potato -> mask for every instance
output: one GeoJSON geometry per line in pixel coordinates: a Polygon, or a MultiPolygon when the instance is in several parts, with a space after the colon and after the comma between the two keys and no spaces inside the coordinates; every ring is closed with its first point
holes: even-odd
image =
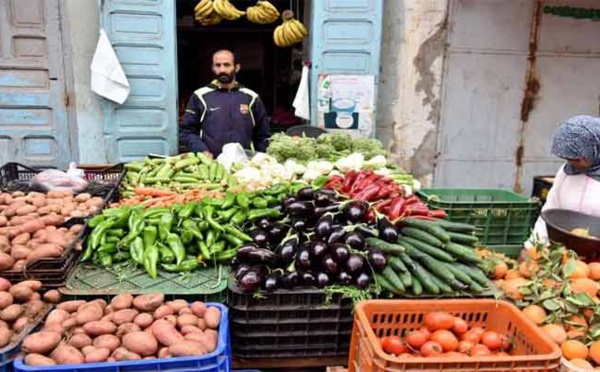
{"type": "MultiPolygon", "coordinates": [[[[65,217],[60,215],[53,214],[49,214],[39,218],[46,225],[58,226],[61,225],[65,222],[65,217]]],[[[58,211],[61,211],[60,207],[58,211]]]]}
{"type": "Polygon", "coordinates": [[[107,304],[105,300],[101,299],[96,299],[92,301],[91,300],[90,304],[94,304],[99,305],[102,310],[104,311],[104,310],[107,306],[107,304]]]}
{"type": "Polygon", "coordinates": [[[29,301],[41,301],[41,297],[42,298],[40,293],[38,292],[34,292],[29,301]]]}
{"type": "Polygon", "coordinates": [[[58,347],[52,352],[50,356],[53,360],[59,364],[79,364],[83,363],[85,359],[83,355],[79,350],[72,346],[67,344],[63,344],[58,347]]]}
{"type": "Polygon", "coordinates": [[[93,337],[102,335],[107,334],[112,334],[116,333],[117,327],[114,323],[111,322],[93,321],[82,325],[87,334],[93,337]]]}
{"type": "Polygon", "coordinates": [[[71,317],[63,322],[62,325],[65,329],[70,329],[75,327],[79,324],[74,316],[71,316],[71,317]]]}
{"type": "Polygon", "coordinates": [[[65,235],[57,231],[58,232],[53,232],[47,233],[45,240],[46,240],[46,243],[55,244],[65,248],[69,241],[65,235]]]}
{"type": "Polygon", "coordinates": [[[165,317],[174,313],[173,309],[168,305],[165,304],[160,306],[155,310],[153,315],[155,319],[161,319],[165,317]]]}
{"type": "Polygon", "coordinates": [[[11,247],[10,254],[11,256],[15,261],[24,260],[28,257],[31,252],[31,249],[23,245],[14,245],[11,247]]]}
{"type": "Polygon", "coordinates": [[[13,335],[13,333],[10,329],[6,328],[2,327],[4,328],[0,328],[0,348],[5,346],[8,345],[13,335]]]}
{"type": "Polygon", "coordinates": [[[12,329],[17,333],[21,332],[28,324],[29,322],[29,318],[26,316],[20,316],[13,324],[13,325],[12,329]]]}
{"type": "Polygon", "coordinates": [[[43,331],[29,334],[23,341],[22,350],[28,353],[33,353],[46,354],[51,351],[54,350],[59,343],[61,339],[61,335],[54,332],[43,331]]]}
{"type": "Polygon", "coordinates": [[[22,305],[18,304],[12,304],[0,312],[0,319],[1,319],[7,322],[12,322],[19,318],[24,311],[24,307],[22,305]]]}
{"type": "Polygon", "coordinates": [[[98,304],[94,303],[89,303],[82,306],[78,311],[76,316],[77,324],[82,325],[87,323],[96,321],[100,320],[103,316],[103,310],[98,304]]]}
{"type": "Polygon", "coordinates": [[[46,305],[43,301],[39,300],[32,299],[24,304],[25,309],[25,313],[27,316],[34,317],[41,313],[46,307],[46,305]]]}
{"type": "Polygon", "coordinates": [[[88,335],[84,334],[74,334],[76,335],[72,335],[68,341],[69,344],[79,349],[82,349],[83,347],[92,345],[92,340],[88,335]]]}
{"type": "Polygon", "coordinates": [[[177,325],[177,316],[173,315],[169,315],[162,319],[168,321],[170,323],[175,326],[177,325]]]}
{"type": "Polygon", "coordinates": [[[59,309],[64,310],[70,313],[76,312],[78,308],[83,305],[86,304],[86,301],[80,300],[71,300],[73,301],[69,301],[63,302],[57,305],[58,310],[59,309]]]}
{"type": "Polygon", "coordinates": [[[10,281],[2,277],[0,277],[0,291],[5,292],[9,290],[12,285],[10,281]]]}
{"type": "Polygon", "coordinates": [[[27,354],[24,359],[24,363],[29,366],[51,366],[56,365],[56,362],[52,359],[43,355],[35,353],[31,353],[33,354],[27,354]]]}
{"type": "Polygon", "coordinates": [[[158,354],[158,358],[167,358],[171,356],[169,352],[169,351],[168,347],[163,347],[159,350],[158,354]]]}
{"type": "Polygon", "coordinates": [[[206,354],[206,350],[201,343],[187,340],[183,340],[175,343],[169,346],[169,352],[173,357],[195,356],[202,355],[206,354]]]}
{"type": "Polygon", "coordinates": [[[48,324],[56,323],[61,324],[65,321],[70,318],[70,314],[64,310],[58,308],[51,311],[46,318],[45,322],[46,326],[48,324]]]}
{"type": "Polygon", "coordinates": [[[217,346],[218,342],[218,335],[217,331],[211,329],[207,329],[204,333],[205,338],[204,345],[209,353],[215,350],[217,346]]]}
{"type": "Polygon", "coordinates": [[[0,215],[0,227],[3,227],[7,225],[8,223],[8,218],[6,216],[2,215],[0,215]]]}
{"type": "Polygon", "coordinates": [[[189,333],[186,335],[184,337],[185,340],[193,341],[202,343],[204,344],[206,337],[204,333],[202,332],[191,332],[193,333],[189,333]]]}
{"type": "Polygon", "coordinates": [[[118,337],[114,335],[110,334],[105,334],[95,338],[93,341],[93,346],[97,348],[108,348],[111,352],[118,348],[121,344],[121,339],[118,337]]]}
{"type": "Polygon", "coordinates": [[[42,284],[40,281],[36,280],[25,280],[15,285],[20,286],[25,286],[30,288],[34,291],[37,291],[41,289],[42,285],[42,284]]]}
{"type": "Polygon", "coordinates": [[[181,341],[184,337],[175,329],[174,325],[164,320],[157,320],[152,326],[152,333],[157,340],[162,344],[166,346],[169,346],[178,341],[181,341]]]}
{"type": "Polygon", "coordinates": [[[137,325],[141,328],[145,328],[149,326],[153,323],[154,319],[155,318],[151,315],[147,313],[140,313],[135,317],[134,322],[137,325]]]}
{"type": "Polygon", "coordinates": [[[178,313],[176,314],[180,315],[189,314],[193,314],[192,310],[190,309],[192,308],[187,307],[185,308],[180,309],[178,313]]]}
{"type": "Polygon", "coordinates": [[[180,330],[181,334],[185,336],[190,333],[202,333],[202,330],[197,327],[193,325],[184,325],[180,330]]]}
{"type": "Polygon", "coordinates": [[[54,244],[40,244],[34,249],[32,251],[28,256],[26,260],[28,264],[29,263],[34,261],[40,258],[54,258],[59,257],[63,254],[63,249],[61,246],[54,244]]]}
{"type": "Polygon", "coordinates": [[[137,296],[133,301],[133,306],[138,310],[147,312],[156,310],[159,306],[163,304],[164,300],[164,295],[161,293],[155,293],[153,294],[148,294],[137,296]]]}
{"type": "Polygon", "coordinates": [[[85,363],[98,363],[107,361],[108,357],[110,356],[111,350],[107,348],[93,348],[93,350],[89,350],[87,354],[85,354],[85,363]]]}
{"type": "Polygon", "coordinates": [[[0,271],[8,270],[9,269],[14,265],[15,261],[11,256],[3,252],[0,252],[0,271]]]}
{"type": "Polygon", "coordinates": [[[64,326],[59,323],[50,323],[52,324],[47,324],[43,327],[42,331],[52,332],[57,333],[61,335],[64,334],[65,328],[64,326]]]}
{"type": "Polygon", "coordinates": [[[123,346],[127,349],[143,357],[147,356],[151,356],[156,354],[158,347],[158,343],[156,338],[152,337],[144,332],[138,332],[134,332],[128,333],[123,337],[123,346]]]}
{"type": "Polygon", "coordinates": [[[205,330],[206,328],[206,323],[204,319],[202,318],[201,317],[198,321],[197,327],[201,330],[205,330]]]}
{"type": "Polygon", "coordinates": [[[26,260],[19,260],[15,262],[15,263],[11,269],[11,270],[16,271],[24,271],[26,267],[26,260]]]}
{"type": "Polygon", "coordinates": [[[204,319],[207,327],[210,328],[216,329],[218,328],[220,323],[221,313],[219,309],[215,307],[208,307],[204,315],[204,319]]]}
{"type": "Polygon", "coordinates": [[[139,313],[140,312],[134,309],[124,309],[115,312],[111,314],[112,316],[112,320],[117,326],[125,323],[129,323],[132,322],[139,313]]]}
{"type": "Polygon", "coordinates": [[[125,323],[118,326],[116,334],[119,338],[129,333],[133,332],[137,332],[141,331],[141,328],[137,325],[133,323],[125,323]]]}
{"type": "Polygon", "coordinates": [[[115,359],[117,361],[136,360],[140,360],[141,356],[135,353],[131,352],[125,348],[123,347],[118,347],[111,355],[111,357],[115,359]]]}
{"type": "Polygon", "coordinates": [[[85,356],[92,352],[96,350],[96,348],[92,346],[84,346],[81,350],[84,355],[85,356]]]}
{"type": "Polygon", "coordinates": [[[18,235],[12,239],[11,244],[14,245],[25,245],[30,240],[31,236],[30,234],[26,232],[18,235]]]}
{"type": "Polygon", "coordinates": [[[13,296],[10,293],[6,292],[0,292],[0,310],[2,310],[9,306],[13,304],[14,300],[13,296]]]}
{"type": "Polygon", "coordinates": [[[54,304],[56,304],[60,302],[61,293],[57,290],[49,290],[44,293],[43,297],[44,301],[54,304]]]}
{"type": "Polygon", "coordinates": [[[205,313],[207,308],[205,304],[203,302],[197,301],[192,303],[190,307],[192,311],[192,312],[196,317],[201,318],[203,317],[205,313]]]}
{"type": "Polygon", "coordinates": [[[180,315],[177,319],[177,324],[180,328],[187,325],[193,325],[193,326],[197,325],[198,321],[198,319],[195,315],[191,314],[182,314],[184,315],[180,315]]]}

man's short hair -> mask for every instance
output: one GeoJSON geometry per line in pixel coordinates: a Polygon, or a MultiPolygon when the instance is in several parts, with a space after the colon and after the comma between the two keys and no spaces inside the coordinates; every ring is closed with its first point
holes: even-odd
{"type": "Polygon", "coordinates": [[[211,55],[211,65],[214,58],[214,56],[219,53],[223,52],[227,52],[232,54],[231,55],[233,56],[233,63],[234,65],[237,64],[235,52],[229,49],[223,48],[224,49],[219,49],[214,51],[211,55]]]}

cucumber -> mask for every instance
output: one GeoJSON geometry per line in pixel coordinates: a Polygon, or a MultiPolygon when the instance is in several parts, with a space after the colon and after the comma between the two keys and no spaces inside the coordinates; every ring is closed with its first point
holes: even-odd
{"type": "Polygon", "coordinates": [[[405,265],[409,271],[409,272],[413,272],[415,269],[414,264],[411,258],[405,253],[403,253],[399,255],[398,256],[405,265]]]}
{"type": "Polygon", "coordinates": [[[482,262],[481,260],[473,250],[472,248],[466,247],[459,244],[453,243],[451,242],[444,245],[444,249],[455,257],[459,260],[467,263],[478,264],[482,262]]]}
{"type": "Polygon", "coordinates": [[[423,290],[428,293],[436,295],[440,293],[440,287],[437,285],[433,275],[426,270],[417,262],[413,262],[415,269],[413,272],[414,277],[419,281],[422,286],[423,290]]]}
{"type": "Polygon", "coordinates": [[[418,240],[436,247],[443,247],[444,243],[436,237],[429,233],[423,230],[411,227],[403,227],[400,231],[402,235],[413,238],[418,240]]]}
{"type": "Polygon", "coordinates": [[[457,278],[445,267],[444,263],[436,260],[432,257],[418,250],[412,246],[406,243],[407,254],[412,258],[416,260],[421,264],[429,271],[435,275],[448,282],[453,281],[457,278]]]}
{"type": "Polygon", "coordinates": [[[479,294],[480,293],[484,292],[484,288],[483,287],[479,285],[479,283],[472,281],[469,286],[469,290],[473,293],[479,294]]]}
{"type": "Polygon", "coordinates": [[[465,284],[470,285],[473,281],[473,280],[468,274],[461,270],[453,264],[450,264],[446,263],[445,265],[448,270],[461,282],[465,284]]]}
{"type": "Polygon", "coordinates": [[[430,233],[443,242],[450,242],[450,237],[442,227],[434,222],[416,219],[412,219],[408,218],[403,221],[404,226],[416,228],[430,233]]]}
{"type": "Polygon", "coordinates": [[[454,291],[451,286],[445,283],[439,278],[431,273],[428,274],[432,276],[431,277],[432,282],[436,284],[440,290],[440,292],[446,294],[450,294],[454,293],[454,291]]]}
{"type": "Polygon", "coordinates": [[[370,247],[379,249],[387,254],[396,255],[404,252],[404,248],[396,244],[392,244],[377,238],[370,237],[365,239],[367,246],[370,247]]]}
{"type": "Polygon", "coordinates": [[[414,277],[412,277],[412,283],[411,289],[413,294],[417,296],[421,295],[423,292],[423,288],[420,282],[414,277]]]}
{"type": "Polygon", "coordinates": [[[453,222],[444,220],[436,220],[434,223],[441,227],[445,230],[449,232],[464,233],[472,233],[482,229],[480,229],[473,225],[462,223],[453,222]]]}
{"type": "Polygon", "coordinates": [[[388,265],[392,267],[392,268],[398,275],[403,284],[406,288],[410,287],[412,283],[412,277],[410,273],[407,268],[399,257],[395,257],[391,256],[393,257],[388,257],[389,261],[388,260],[388,265]]]}
{"type": "Polygon", "coordinates": [[[400,243],[404,242],[415,247],[416,249],[433,257],[441,261],[447,262],[451,262],[456,261],[451,255],[444,251],[440,249],[427,244],[415,239],[408,237],[403,237],[399,239],[400,243]]]}
{"type": "Polygon", "coordinates": [[[459,233],[453,232],[447,232],[450,237],[451,241],[452,242],[460,244],[471,245],[476,245],[479,241],[479,240],[476,236],[459,233]]]}
{"type": "Polygon", "coordinates": [[[378,284],[385,290],[390,293],[395,294],[401,294],[397,292],[397,289],[392,286],[382,275],[378,274],[374,274],[375,279],[378,284]]]}
{"type": "Polygon", "coordinates": [[[460,263],[454,263],[454,266],[461,270],[471,277],[474,281],[484,287],[488,287],[490,283],[489,279],[486,276],[479,268],[470,266],[460,263]]]}
{"type": "Polygon", "coordinates": [[[396,273],[390,266],[386,266],[382,272],[381,271],[381,275],[398,291],[393,293],[403,293],[405,292],[405,288],[402,282],[399,277],[396,273]]]}

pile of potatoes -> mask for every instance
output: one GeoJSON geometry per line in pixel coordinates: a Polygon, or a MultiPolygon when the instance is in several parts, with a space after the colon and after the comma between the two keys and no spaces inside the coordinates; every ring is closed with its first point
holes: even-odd
{"type": "Polygon", "coordinates": [[[36,322],[41,315],[48,307],[47,302],[55,303],[59,301],[60,295],[58,291],[54,290],[46,292],[43,297],[38,292],[42,286],[41,282],[32,280],[24,281],[14,285],[4,278],[0,278],[0,348],[12,343],[22,330],[26,327],[36,322]]]}
{"type": "Polygon", "coordinates": [[[201,302],[188,303],[182,299],[164,303],[164,294],[148,294],[135,297],[129,294],[122,294],[113,298],[109,304],[100,299],[89,301],[76,300],[60,303],[48,316],[41,330],[26,337],[21,348],[27,353],[24,360],[25,365],[40,366],[105,362],[203,355],[215,351],[218,341],[218,332],[221,316],[219,309],[207,306],[201,302]]]}

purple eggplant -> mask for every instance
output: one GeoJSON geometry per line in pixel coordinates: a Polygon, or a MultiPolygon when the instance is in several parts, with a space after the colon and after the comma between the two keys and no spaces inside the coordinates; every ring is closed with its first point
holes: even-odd
{"type": "Polygon", "coordinates": [[[398,232],[394,225],[391,223],[387,217],[380,217],[377,222],[377,225],[379,233],[379,237],[383,240],[390,243],[396,243],[398,238],[398,232]]]}
{"type": "Polygon", "coordinates": [[[261,229],[256,229],[249,234],[255,244],[260,247],[266,247],[268,243],[269,239],[269,236],[267,232],[261,229]]]}
{"type": "Polygon", "coordinates": [[[235,269],[236,268],[239,266],[240,266],[241,263],[237,257],[233,257],[233,258],[230,262],[230,267],[235,269]]]}
{"type": "Polygon", "coordinates": [[[297,192],[296,196],[298,200],[307,201],[309,201],[313,199],[314,195],[314,190],[309,186],[301,189],[297,192]]]}
{"type": "Polygon", "coordinates": [[[283,200],[283,205],[286,209],[288,205],[297,201],[299,200],[295,197],[293,196],[289,196],[283,200]]]}
{"type": "Polygon", "coordinates": [[[306,271],[301,273],[300,274],[300,282],[305,286],[314,286],[316,282],[316,278],[314,274],[310,271],[306,271]]]}
{"type": "Polygon", "coordinates": [[[238,285],[242,292],[249,293],[253,292],[259,289],[264,277],[258,270],[251,269],[238,281],[238,285]]]}
{"type": "Polygon", "coordinates": [[[339,227],[339,228],[333,230],[327,239],[327,244],[330,245],[340,242],[342,240],[346,233],[345,229],[343,227],[339,227]]]}
{"type": "Polygon", "coordinates": [[[236,269],[235,273],[235,277],[238,281],[250,270],[251,266],[247,264],[243,263],[245,264],[240,264],[240,266],[236,269]]]}
{"type": "Polygon", "coordinates": [[[279,288],[281,275],[279,271],[273,271],[272,273],[267,276],[264,282],[264,289],[268,292],[272,292],[279,288]]]}
{"type": "Polygon", "coordinates": [[[277,255],[272,251],[268,249],[263,248],[259,248],[252,246],[244,246],[237,251],[237,257],[242,261],[247,263],[258,264],[274,265],[276,263],[277,255]]]}
{"type": "Polygon", "coordinates": [[[333,196],[332,196],[319,191],[315,193],[314,201],[316,206],[319,207],[326,207],[334,205],[337,206],[337,202],[333,196]]]}
{"type": "Polygon", "coordinates": [[[360,233],[365,237],[378,237],[378,232],[376,229],[365,226],[357,226],[357,227],[355,230],[355,231],[360,233]]]}
{"type": "Polygon", "coordinates": [[[363,256],[359,255],[355,253],[351,253],[345,263],[345,268],[348,273],[352,274],[356,274],[362,271],[362,270],[365,265],[363,256]]]}
{"type": "Polygon", "coordinates": [[[273,223],[267,231],[268,231],[269,241],[271,244],[275,245],[283,239],[287,233],[287,229],[282,225],[278,223],[273,223]]]}
{"type": "Polygon", "coordinates": [[[319,273],[318,273],[316,277],[316,283],[319,288],[322,288],[329,285],[330,283],[330,279],[329,275],[323,272],[319,273]]]}
{"type": "Polygon", "coordinates": [[[338,263],[330,254],[326,254],[323,258],[321,262],[321,266],[324,270],[327,273],[333,276],[337,275],[339,272],[339,267],[338,263]]]}
{"type": "Polygon", "coordinates": [[[332,232],[333,218],[331,215],[324,215],[316,222],[315,229],[315,234],[319,237],[325,239],[329,237],[332,232]]]}
{"type": "Polygon", "coordinates": [[[309,269],[312,265],[311,259],[310,257],[310,253],[308,249],[300,249],[297,254],[295,260],[295,268],[304,270],[309,269]]]}
{"type": "Polygon", "coordinates": [[[335,204],[337,205],[322,206],[316,207],[314,210],[315,215],[322,215],[326,213],[334,213],[338,211],[339,209],[339,205],[335,204]]]}
{"type": "Polygon", "coordinates": [[[387,262],[387,258],[384,252],[378,249],[369,249],[368,253],[367,258],[370,264],[376,272],[381,272],[386,266],[387,262]]]}
{"type": "Polygon", "coordinates": [[[313,208],[312,202],[304,201],[297,201],[291,203],[286,206],[286,211],[292,216],[298,217],[311,215],[314,211],[314,206],[313,208]]]}
{"type": "Polygon", "coordinates": [[[310,246],[310,253],[312,258],[319,258],[325,255],[325,254],[328,250],[328,245],[321,241],[313,241],[310,246]]]}
{"type": "Polygon", "coordinates": [[[345,271],[341,271],[337,276],[337,279],[341,284],[348,285],[352,282],[352,276],[346,272],[345,271]]]}
{"type": "Polygon", "coordinates": [[[333,259],[339,263],[343,263],[344,262],[349,258],[350,252],[347,246],[343,244],[339,243],[337,243],[330,246],[330,251],[333,259]]]}
{"type": "Polygon", "coordinates": [[[364,238],[362,234],[356,231],[352,231],[354,232],[349,233],[345,236],[344,243],[351,247],[353,249],[359,250],[363,250],[365,246],[365,243],[364,238]]]}
{"type": "Polygon", "coordinates": [[[270,229],[271,225],[271,221],[267,218],[260,218],[256,224],[260,229],[267,231],[270,229]]]}
{"type": "Polygon", "coordinates": [[[280,281],[281,286],[284,288],[288,289],[292,289],[296,286],[298,285],[300,278],[298,272],[293,271],[293,272],[286,273],[285,275],[281,276],[280,281]]]}
{"type": "Polygon", "coordinates": [[[360,223],[365,221],[365,216],[367,212],[369,205],[367,202],[361,201],[352,201],[345,206],[344,211],[345,216],[348,221],[352,223],[360,223]]]}
{"type": "Polygon", "coordinates": [[[356,277],[356,278],[355,282],[357,287],[360,289],[366,289],[370,282],[370,278],[366,273],[362,272],[356,277]]]}
{"type": "Polygon", "coordinates": [[[289,239],[278,247],[276,251],[278,255],[278,259],[281,264],[286,265],[290,264],[295,258],[298,245],[298,241],[297,237],[292,239],[289,239]]]}
{"type": "Polygon", "coordinates": [[[254,251],[253,250],[258,248],[255,244],[251,243],[250,244],[246,244],[241,247],[237,250],[236,257],[240,262],[245,263],[249,262],[250,252],[254,251]]]}
{"type": "Polygon", "coordinates": [[[296,219],[292,221],[292,229],[297,232],[303,232],[307,229],[307,225],[306,220],[302,219],[296,219]]]}

